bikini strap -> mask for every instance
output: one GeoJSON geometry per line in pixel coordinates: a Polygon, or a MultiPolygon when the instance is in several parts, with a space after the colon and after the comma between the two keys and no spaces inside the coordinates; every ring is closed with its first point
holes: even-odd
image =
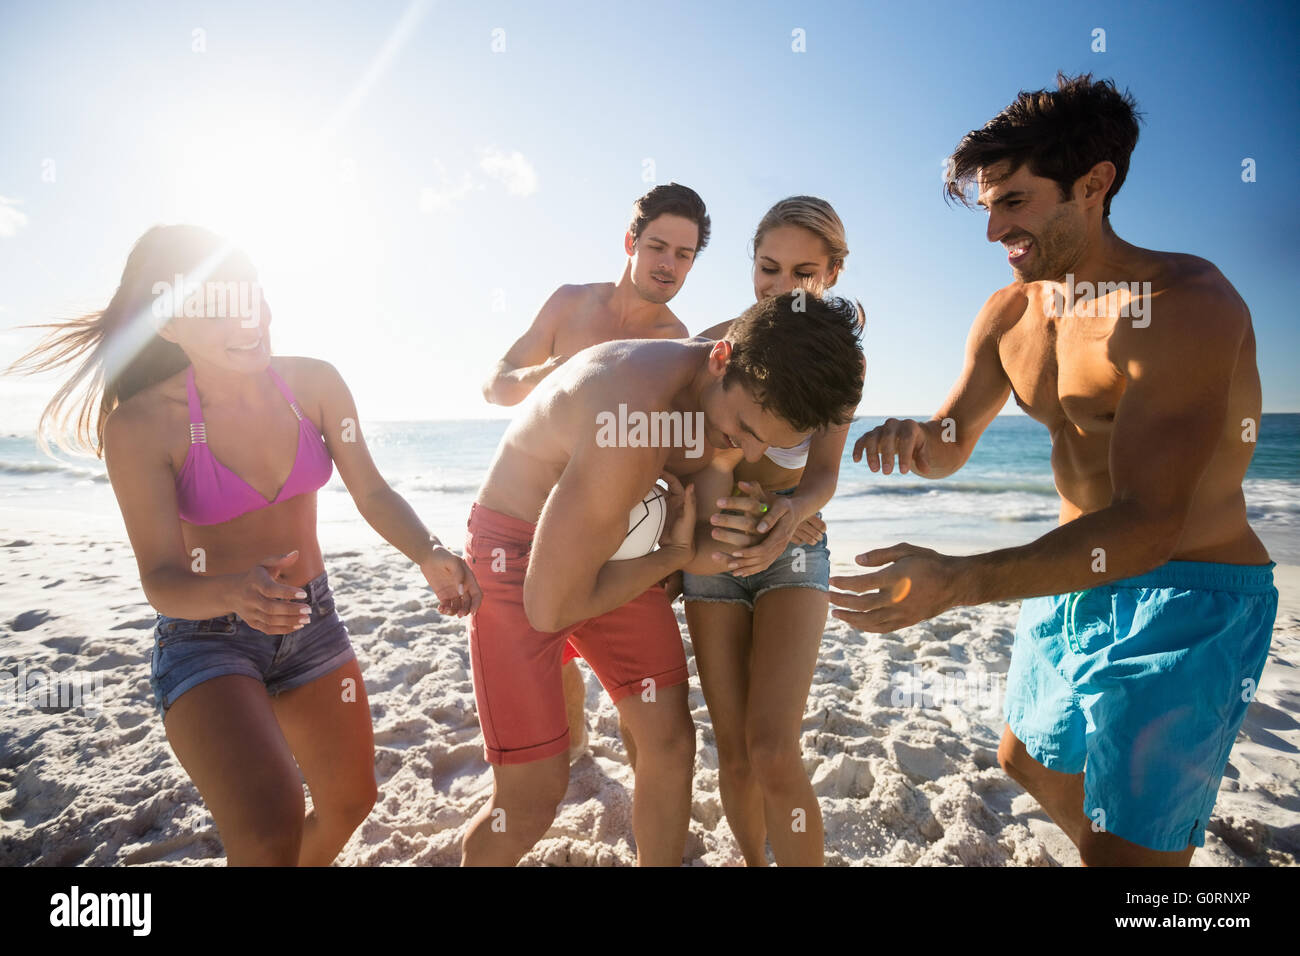
{"type": "Polygon", "coordinates": [[[188,367],[186,379],[190,420],[190,429],[191,445],[198,443],[206,443],[206,428],[202,415],[201,406],[196,388],[194,368],[192,364],[188,367]]]}
{"type": "Polygon", "coordinates": [[[278,374],[268,364],[267,369],[270,376],[283,396],[290,405],[297,418],[300,422],[305,418],[301,409],[292,393],[278,374]]]}

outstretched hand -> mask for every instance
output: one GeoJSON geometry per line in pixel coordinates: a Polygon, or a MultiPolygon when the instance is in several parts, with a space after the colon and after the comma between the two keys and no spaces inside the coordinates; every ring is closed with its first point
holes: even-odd
{"type": "Polygon", "coordinates": [[[869,551],[856,557],[857,564],[868,567],[884,566],[880,570],[858,575],[840,575],[831,577],[830,600],[837,607],[830,613],[856,629],[876,633],[889,633],[930,618],[956,605],[956,597],[952,587],[955,559],[932,550],[903,543],[891,547],[869,551]]]}
{"type": "Polygon", "coordinates": [[[927,434],[921,423],[914,420],[901,420],[890,418],[883,424],[862,435],[854,445],[852,456],[855,463],[865,458],[870,471],[891,474],[896,456],[900,474],[905,474],[912,470],[923,476],[927,476],[930,470],[929,450],[927,446],[927,434]]]}

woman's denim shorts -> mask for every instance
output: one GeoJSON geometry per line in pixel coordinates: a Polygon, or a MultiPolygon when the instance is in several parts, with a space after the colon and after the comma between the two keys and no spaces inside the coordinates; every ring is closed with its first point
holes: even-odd
{"type": "Polygon", "coordinates": [[[151,684],[158,713],[162,717],[179,696],[204,681],[231,674],[245,675],[263,682],[271,696],[304,685],[337,668],[356,657],[345,626],[337,614],[333,595],[324,572],[302,587],[313,612],[307,625],[284,635],[269,635],[253,628],[233,614],[205,620],[185,620],[158,614],[151,668],[151,684]]]}
{"type": "MultiPolygon", "coordinates": [[[[685,601],[744,604],[752,610],[758,598],[769,591],[781,588],[799,587],[812,588],[825,592],[829,591],[830,559],[827,538],[824,533],[816,545],[799,544],[792,541],[777,559],[765,570],[749,576],[739,577],[727,572],[701,576],[688,573],[683,573],[683,595],[685,601]]],[[[797,489],[786,489],[775,494],[790,495],[797,489]]]]}

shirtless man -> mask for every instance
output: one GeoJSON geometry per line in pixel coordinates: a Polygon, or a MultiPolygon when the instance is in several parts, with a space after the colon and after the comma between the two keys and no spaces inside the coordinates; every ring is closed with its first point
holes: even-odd
{"type": "Polygon", "coordinates": [[[873,469],[941,478],[959,469],[1009,395],[1052,434],[1052,468],[1061,501],[1059,527],[1028,545],[958,558],[902,543],[858,556],[859,564],[884,569],[831,582],[859,594],[832,594],[835,616],[869,632],[892,632],[957,606],[1024,598],[1007,683],[1006,721],[998,760],[1075,843],[1085,865],[1186,865],[1203,838],[1230,749],[1265,664],[1277,602],[1268,552],[1247,523],[1241,483],[1252,456],[1262,406],[1255,340],[1248,308],[1214,264],[1194,256],[1142,249],[1119,238],[1109,224],[1110,203],[1124,181],[1138,133],[1133,100],[1110,83],[1058,76],[1058,91],[1025,92],[985,127],[967,134],[948,162],[948,193],[964,202],[972,183],[989,215],[987,238],[1006,247],[1015,282],[990,296],[970,329],[963,372],[940,411],[928,422],[890,420],[861,437],[853,451],[873,469]]]}
{"type": "MultiPolygon", "coordinates": [[[[462,845],[464,864],[514,865],[547,832],[567,788],[569,737],[562,690],[561,655],[568,639],[582,652],[638,741],[632,823],[640,864],[679,865],[689,820],[695,737],[687,702],[687,670],[681,635],[665,591],[655,583],[679,569],[712,574],[730,561],[718,542],[748,544],[756,540],[757,508],[750,510],[750,526],[737,533],[697,521],[696,501],[711,502],[727,494],[738,460],[757,461],[769,446],[792,447],[820,427],[849,421],[862,391],[862,361],[854,307],[845,303],[789,294],[758,303],[734,323],[723,341],[617,341],[586,348],[549,376],[506,431],[470,514],[465,555],[484,593],[471,622],[472,670],[486,756],[494,771],[493,796],[471,822],[462,845]],[[630,511],[661,474],[671,490],[669,519],[659,549],[637,559],[610,561],[626,534],[630,511]],[[610,442],[602,417],[657,413],[676,421],[672,435],[626,429],[626,441],[610,442]],[[813,382],[805,375],[810,355],[827,356],[813,382]]],[[[727,499],[722,507],[757,505],[756,499],[727,499]]]]}
{"type": "MultiPolygon", "coordinates": [[[[708,243],[710,222],[703,200],[690,188],[673,183],[655,187],[636,201],[624,240],[628,260],[618,282],[560,286],[544,305],[529,328],[498,363],[481,391],[488,402],[505,406],[517,405],[547,376],[573,354],[590,346],[618,339],[687,338],[690,332],[666,305],[682,287],[695,259],[708,243]]],[[[563,669],[564,690],[574,759],[586,752],[588,736],[585,714],[585,685],[575,660],[579,655],[573,645],[566,645],[563,669]]],[[[630,764],[635,764],[635,744],[626,725],[619,723],[630,764]]],[[[671,589],[671,597],[680,592],[680,578],[671,589]]]]}

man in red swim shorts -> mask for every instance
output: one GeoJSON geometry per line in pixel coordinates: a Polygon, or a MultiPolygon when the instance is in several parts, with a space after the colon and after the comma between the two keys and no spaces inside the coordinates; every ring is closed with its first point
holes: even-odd
{"type": "MultiPolygon", "coordinates": [[[[675,183],[655,186],[635,202],[623,242],[627,259],[618,282],[561,285],[548,299],[528,329],[497,364],[482,389],[486,401],[507,407],[521,403],[542,380],[577,352],[600,343],[620,339],[662,339],[689,338],[691,333],[667,305],[684,285],[699,253],[707,246],[711,224],[702,198],[691,188],[675,183]]],[[[564,650],[563,680],[571,743],[571,762],[587,751],[588,731],[585,710],[586,686],[575,659],[580,656],[572,642],[564,650]]],[[[627,726],[619,726],[630,765],[635,765],[635,744],[627,726]]],[[[680,575],[674,575],[672,595],[680,592],[680,575]]]]}
{"type": "Polygon", "coordinates": [[[689,821],[695,731],[687,705],[687,671],[681,636],[665,592],[655,584],[679,569],[707,575],[726,570],[728,557],[715,547],[748,545],[755,537],[697,522],[696,499],[709,502],[730,492],[733,469],[741,457],[755,462],[769,446],[790,447],[824,425],[848,423],[862,392],[862,364],[856,309],[837,300],[823,301],[799,291],[756,304],[732,325],[725,340],[622,340],[585,348],[546,378],[505,432],[470,515],[465,555],[483,591],[483,602],[470,621],[471,657],[478,713],[494,778],[493,796],[471,822],[463,842],[465,865],[515,865],[547,831],[567,788],[569,735],[560,666],[566,641],[572,639],[606,689],[639,744],[632,817],[639,862],[644,865],[680,865],[689,821]],[[659,548],[638,558],[611,561],[627,533],[629,513],[660,476],[670,487],[669,515],[659,548]],[[811,381],[806,370],[815,359],[818,374],[811,381]]]}

